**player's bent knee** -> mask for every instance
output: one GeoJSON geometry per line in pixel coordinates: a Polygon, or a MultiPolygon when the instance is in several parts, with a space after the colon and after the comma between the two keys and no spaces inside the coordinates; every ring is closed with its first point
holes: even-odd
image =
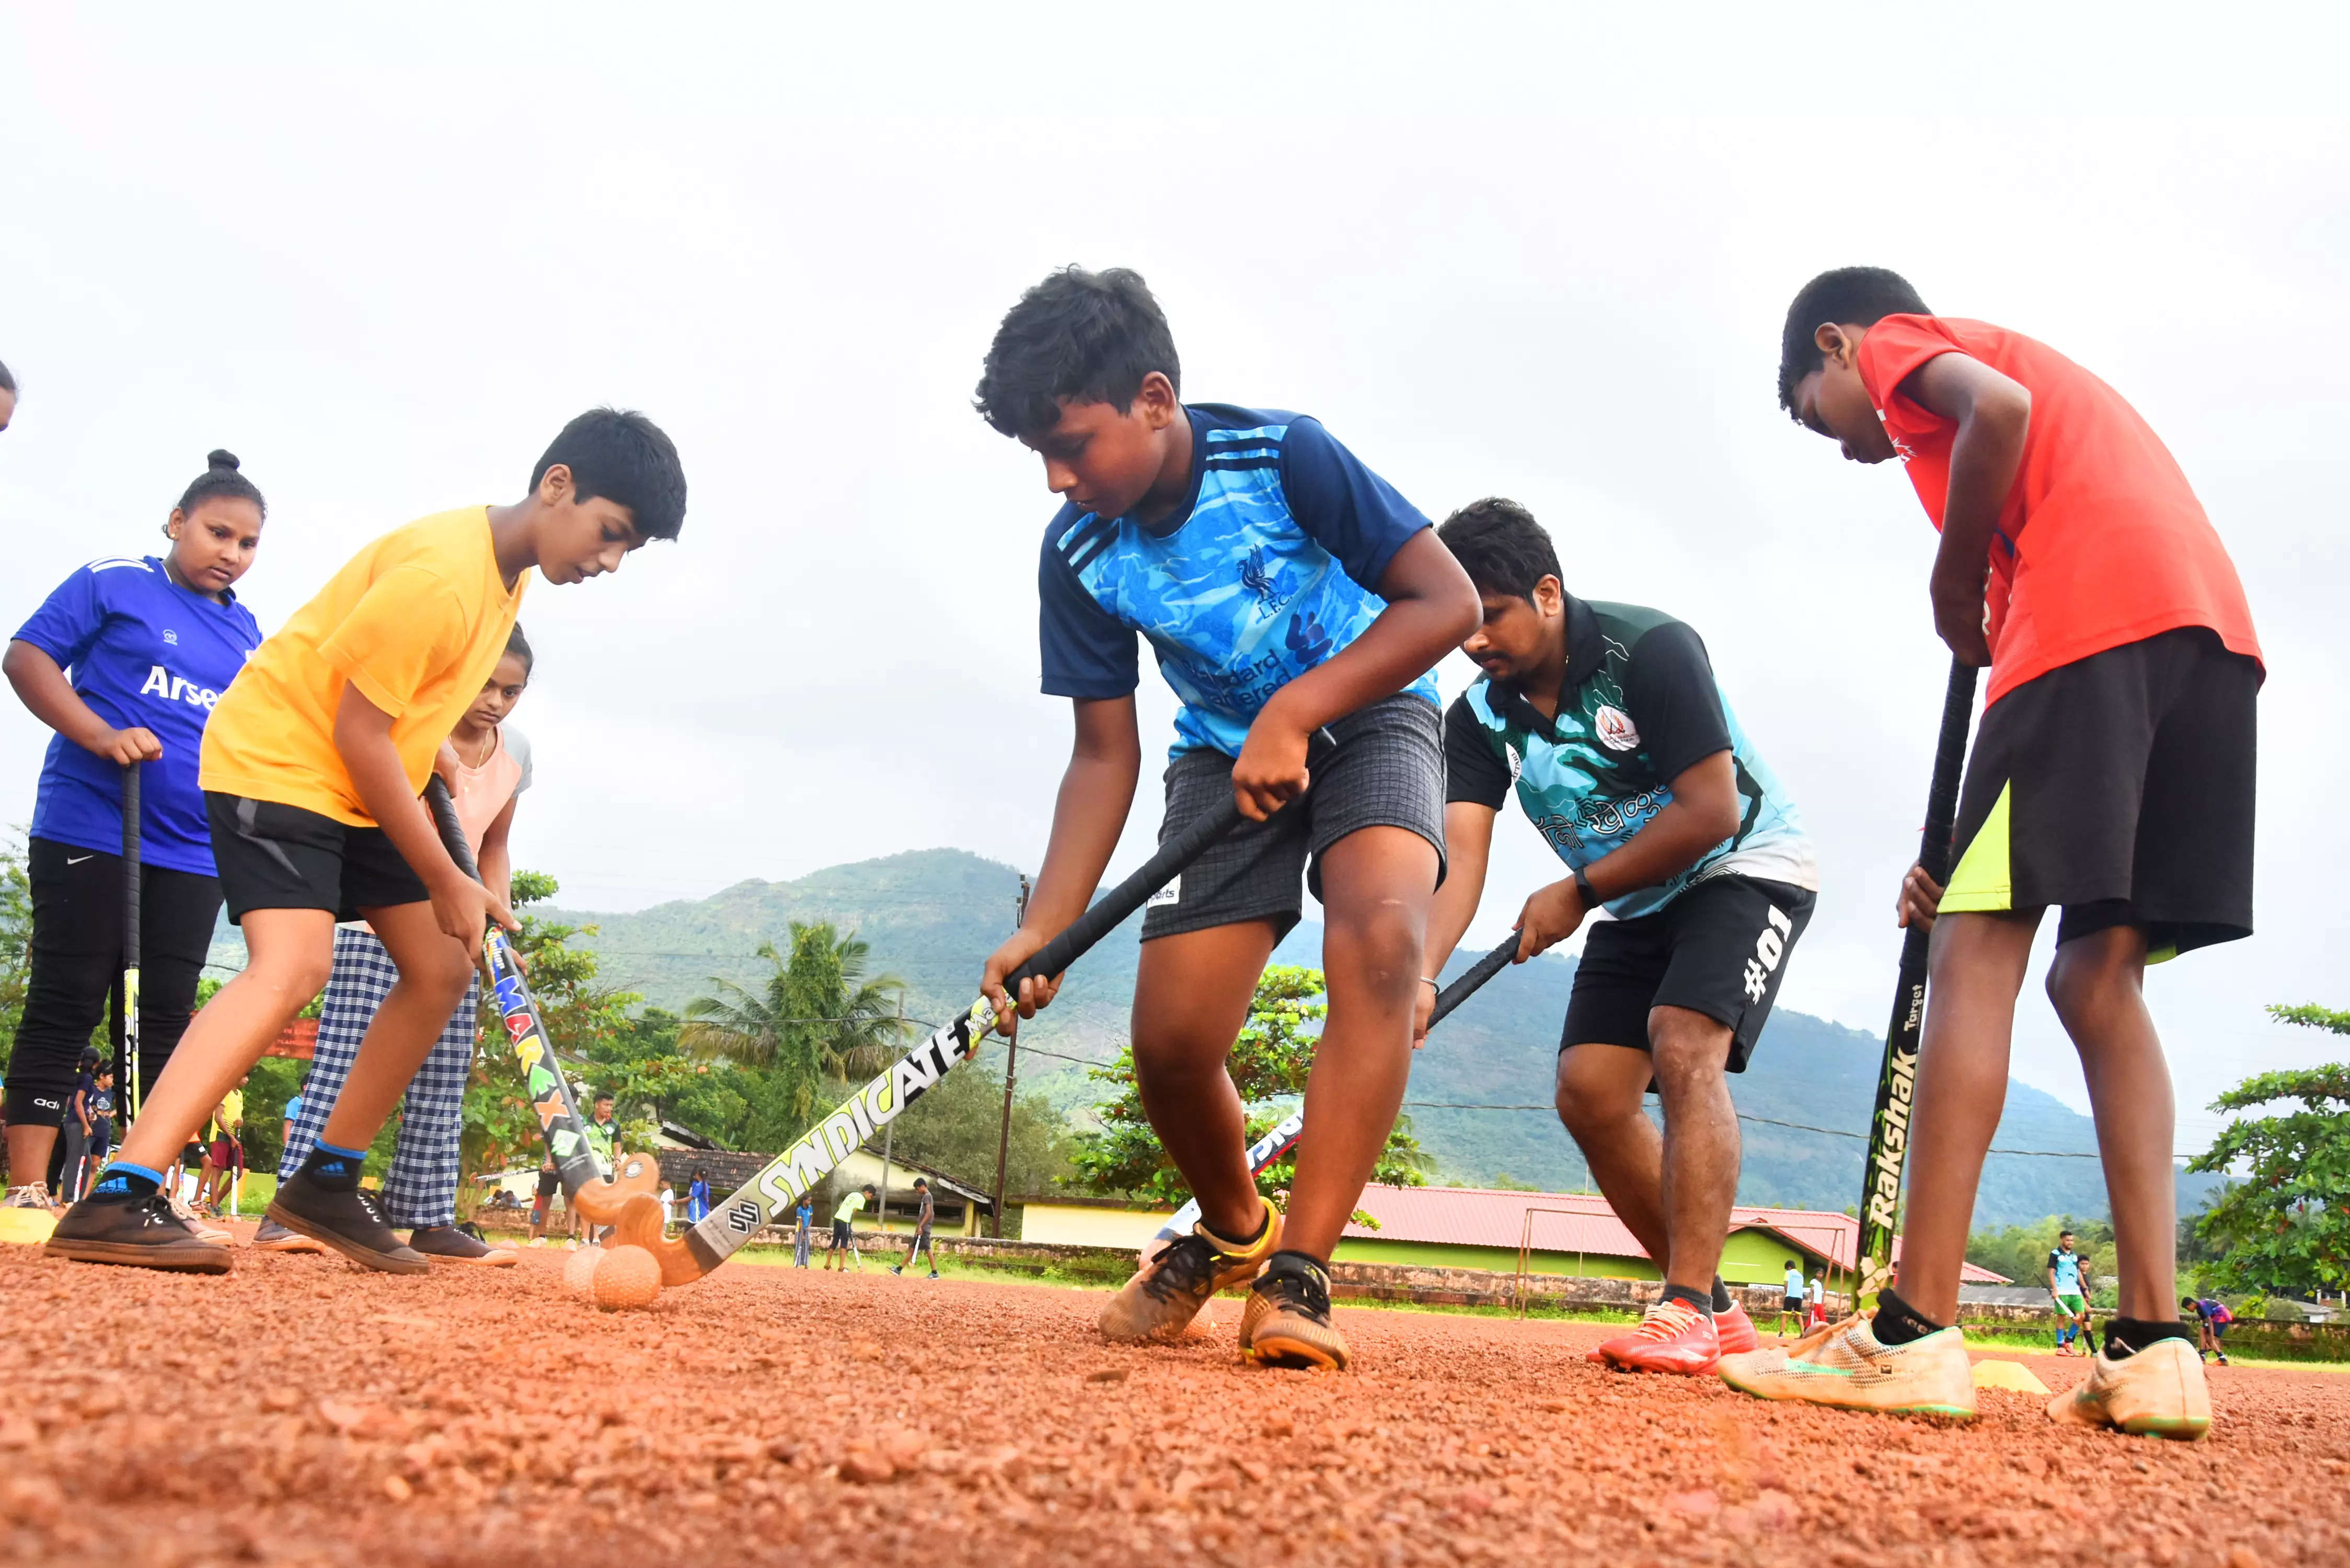
{"type": "Polygon", "coordinates": [[[1667,1085],[1723,1075],[1726,1070],[1732,1037],[1731,1028],[1705,1014],[1679,1007],[1659,1006],[1649,1015],[1650,1056],[1659,1083],[1667,1085]]]}

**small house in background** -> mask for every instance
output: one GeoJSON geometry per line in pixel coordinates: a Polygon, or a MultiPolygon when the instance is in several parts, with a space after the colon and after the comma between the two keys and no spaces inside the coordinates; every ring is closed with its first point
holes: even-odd
{"type": "MultiPolygon", "coordinates": [[[[1333,1261],[1516,1272],[1523,1247],[1529,1272],[1594,1278],[1656,1280],[1660,1272],[1601,1196],[1435,1187],[1399,1188],[1376,1185],[1366,1188],[1359,1207],[1378,1226],[1348,1225],[1333,1261]]],[[[1856,1253],[1859,1223],[1843,1213],[1734,1206],[1720,1272],[1732,1285],[1779,1284],[1788,1258],[1797,1259],[1807,1276],[1824,1271],[1849,1277],[1856,1253]]],[[[1139,1249],[1171,1215],[1171,1210],[1085,1199],[1036,1198],[1024,1204],[1023,1241],[1139,1249]]],[[[1963,1278],[1969,1283],[2004,1284],[2003,1277],[1968,1264],[1963,1278]]]]}

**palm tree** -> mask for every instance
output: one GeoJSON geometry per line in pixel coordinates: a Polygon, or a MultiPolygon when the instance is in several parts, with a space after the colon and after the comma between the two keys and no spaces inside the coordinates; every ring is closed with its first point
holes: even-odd
{"type": "Polygon", "coordinates": [[[901,1016],[904,981],[892,974],[865,978],[870,946],[853,933],[841,938],[829,922],[793,922],[788,960],[769,941],[756,951],[775,971],[757,992],[720,977],[710,978],[716,993],[690,1001],[678,1043],[696,1054],[722,1056],[783,1078],[791,1113],[803,1120],[812,1115],[823,1084],[880,1069],[907,1030],[901,1016]]]}

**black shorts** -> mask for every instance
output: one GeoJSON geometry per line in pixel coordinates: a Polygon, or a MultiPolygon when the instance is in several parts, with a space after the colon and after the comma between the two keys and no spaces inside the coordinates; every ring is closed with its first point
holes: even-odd
{"type": "Polygon", "coordinates": [[[2257,693],[2262,675],[2255,660],[2227,650],[2214,632],[2189,627],[2116,648],[2049,671],[2009,691],[1985,711],[1969,763],[1954,836],[1959,857],[1940,909],[1945,912],[2033,911],[2061,906],[2059,942],[2124,924],[2146,930],[2150,961],[2251,933],[2257,693]]]}
{"type": "Polygon", "coordinates": [[[854,1237],[852,1226],[849,1220],[837,1219],[832,1222],[831,1245],[832,1250],[854,1246],[854,1237]]]}
{"type": "Polygon", "coordinates": [[[1628,919],[1602,921],[1590,927],[1565,1016],[1561,1049],[1595,1043],[1648,1050],[1648,1012],[1659,1005],[1695,1011],[1731,1028],[1727,1071],[1742,1072],[1773,1005],[1793,948],[1806,926],[1815,900],[1813,892],[1776,881],[1728,875],[1697,882],[1659,911],[1628,919]]]}
{"type": "MultiPolygon", "coordinates": [[[[1333,843],[1366,827],[1392,825],[1418,834],[1437,849],[1439,883],[1443,876],[1444,767],[1439,712],[1424,699],[1405,692],[1381,701],[1329,726],[1340,749],[1315,772],[1310,794],[1262,823],[1249,822],[1207,851],[1149,901],[1141,932],[1142,940],[1263,919],[1284,937],[1302,918],[1301,879],[1320,898],[1319,857],[1333,843]]],[[[1231,799],[1232,759],[1214,751],[1196,750],[1178,754],[1164,773],[1166,805],[1159,836],[1161,843],[1231,799]]]]}
{"type": "Polygon", "coordinates": [[[537,1176],[536,1189],[536,1199],[542,1202],[553,1198],[560,1190],[560,1175],[558,1171],[542,1169],[537,1176]]]}
{"type": "Polygon", "coordinates": [[[1798,1296],[1783,1296],[1782,1312],[1787,1314],[1802,1314],[1804,1309],[1804,1298],[1798,1296]]]}
{"type": "Polygon", "coordinates": [[[345,921],[359,918],[363,910],[430,901],[428,890],[380,828],[351,826],[317,813],[285,804],[208,792],[205,797],[215,859],[229,918],[234,924],[253,909],[322,909],[345,921]]]}

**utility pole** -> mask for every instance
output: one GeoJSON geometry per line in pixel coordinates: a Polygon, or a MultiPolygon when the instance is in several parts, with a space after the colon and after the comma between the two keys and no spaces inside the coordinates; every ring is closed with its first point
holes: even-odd
{"type": "MultiPolygon", "coordinates": [[[[1016,1036],[1007,1040],[1004,1096],[999,1142],[999,1156],[994,1191],[993,1233],[994,1239],[1002,1240],[1008,1155],[1009,1123],[1014,1103],[1016,1071],[1016,1036]]],[[[1015,931],[1024,927],[1030,894],[1030,883],[1027,875],[1020,876],[1015,908],[1015,931]]]]}
{"type": "MultiPolygon", "coordinates": [[[[886,1237],[888,1227],[887,1216],[895,1116],[885,1127],[885,1145],[882,1158],[882,1170],[879,1187],[878,1220],[886,1237]]],[[[904,994],[901,989],[899,999],[897,1027],[898,1043],[902,1044],[905,1034],[904,994]]]]}

